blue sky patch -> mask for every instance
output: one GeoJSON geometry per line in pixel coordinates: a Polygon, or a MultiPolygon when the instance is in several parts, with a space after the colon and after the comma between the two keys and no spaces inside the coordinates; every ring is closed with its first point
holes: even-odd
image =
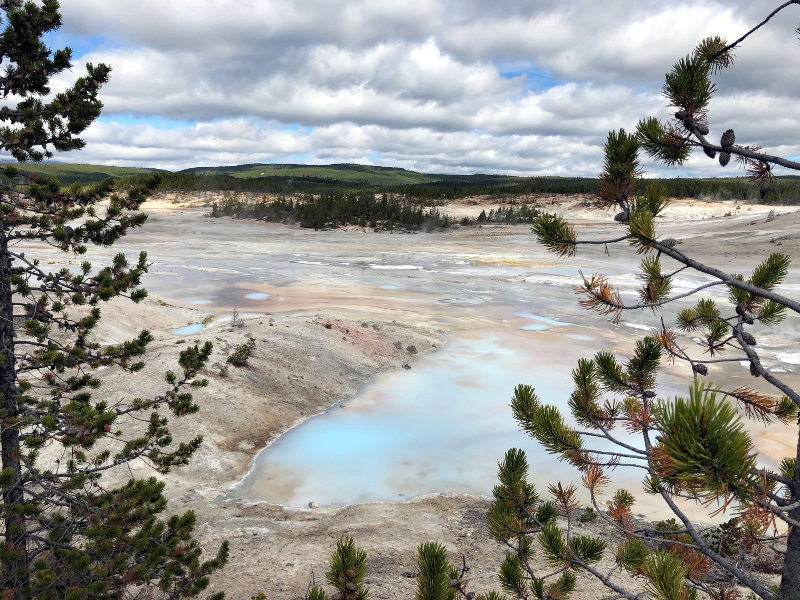
{"type": "Polygon", "coordinates": [[[534,64],[528,61],[510,61],[496,60],[494,63],[500,76],[505,79],[512,79],[523,77],[526,79],[528,88],[532,91],[540,91],[552,88],[564,82],[555,79],[548,70],[538,67],[534,64]]]}
{"type": "Polygon", "coordinates": [[[133,115],[129,113],[109,116],[100,116],[96,122],[127,125],[150,125],[159,130],[175,130],[195,126],[195,122],[182,120],[173,120],[165,117],[157,116],[146,117],[133,115]]]}
{"type": "Polygon", "coordinates": [[[59,30],[45,34],[44,39],[45,44],[53,51],[61,49],[68,46],[73,50],[72,54],[73,60],[79,59],[89,53],[98,49],[119,48],[127,46],[121,40],[106,36],[101,35],[87,36],[74,36],[59,30]]]}
{"type": "Polygon", "coordinates": [[[299,132],[306,136],[310,135],[313,131],[313,127],[304,126],[297,123],[292,123],[280,127],[279,130],[283,132],[286,131],[299,132]]]}

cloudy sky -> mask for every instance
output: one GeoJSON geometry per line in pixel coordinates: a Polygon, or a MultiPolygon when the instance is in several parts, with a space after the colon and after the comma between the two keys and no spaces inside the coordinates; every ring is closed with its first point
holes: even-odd
{"type": "MultiPolygon", "coordinates": [[[[85,62],[104,62],[113,66],[112,79],[103,89],[104,114],[86,133],[87,148],[63,156],[63,161],[179,169],[191,166],[269,162],[322,164],[348,162],[402,167],[426,172],[596,176],[601,166],[602,145],[609,128],[632,128],[640,117],[668,115],[660,90],[666,70],[705,36],[719,34],[733,40],[762,19],[778,2],[743,0],[672,2],[649,0],[168,0],[62,0],[63,27],[47,40],[52,47],[72,46],[75,66],[53,84],[58,90],[79,75],[85,62]]],[[[783,156],[800,156],[800,46],[795,29],[800,21],[800,7],[792,5],[738,49],[735,66],[717,78],[718,93],[709,113],[713,139],[728,127],[735,127],[738,143],[757,143],[783,156]]],[[[680,171],[646,163],[649,174],[718,175],[735,173],[733,163],[724,171],[701,153],[680,171]]]]}

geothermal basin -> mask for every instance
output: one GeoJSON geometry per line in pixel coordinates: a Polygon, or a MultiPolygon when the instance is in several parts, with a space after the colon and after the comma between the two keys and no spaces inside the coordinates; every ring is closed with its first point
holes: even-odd
{"type": "MultiPolygon", "coordinates": [[[[497,464],[509,447],[521,447],[528,453],[532,479],[543,492],[547,481],[579,482],[579,473],[548,454],[516,427],[508,404],[516,384],[532,384],[543,402],[565,409],[576,360],[607,348],[624,360],[637,339],[660,326],[660,315],[647,312],[627,312],[618,326],[580,307],[573,287],[581,281],[579,272],[608,274],[626,301],[633,303],[639,257],[627,247],[600,248],[563,261],[538,246],[526,226],[463,228],[445,232],[408,234],[355,231],[312,231],[272,224],[205,217],[200,209],[154,214],[144,229],[132,233],[107,253],[147,251],[153,264],[144,282],[151,295],[178,306],[194,307],[214,314],[287,312],[421,324],[440,328],[446,341],[442,349],[422,357],[409,352],[409,369],[377,375],[354,396],[291,429],[258,453],[249,472],[238,474],[224,496],[231,500],[305,506],[310,502],[326,505],[405,500],[416,496],[441,493],[488,495],[495,483],[497,464]]],[[[759,334],[763,362],[797,385],[797,323],[759,334]]],[[[659,380],[663,397],[684,393],[689,382],[687,367],[665,365],[659,380]]],[[[697,220],[674,223],[676,236],[702,236],[711,224],[697,220]]],[[[639,490],[642,472],[615,472],[614,485],[639,490]]],[[[751,385],[747,366],[732,362],[718,373],[751,385]]],[[[703,280],[679,275],[672,286],[677,294],[690,289],[703,280]]],[[[734,272],[746,272],[755,265],[733,258],[720,266],[734,272]]],[[[796,269],[780,291],[796,296],[800,290],[796,269]]],[[[593,236],[608,231],[595,222],[586,222],[593,236]]],[[[690,303],[689,299],[664,312],[667,318],[690,303]]],[[[201,326],[172,331],[177,335],[196,333],[201,326]]],[[[726,291],[712,288],[707,295],[723,299],[726,291]]]]}

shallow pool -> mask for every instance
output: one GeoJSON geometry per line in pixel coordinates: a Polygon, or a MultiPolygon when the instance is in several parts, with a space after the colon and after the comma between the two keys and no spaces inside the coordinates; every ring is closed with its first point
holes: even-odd
{"type": "Polygon", "coordinates": [[[169,330],[169,333],[176,335],[185,336],[192,335],[196,334],[205,329],[206,325],[202,323],[194,323],[175,329],[169,330]]]}
{"type": "Polygon", "coordinates": [[[287,432],[259,454],[250,473],[227,493],[229,498],[250,501],[268,501],[290,506],[304,506],[313,501],[322,505],[401,500],[430,493],[466,493],[488,495],[496,482],[497,464],[509,447],[520,447],[530,452],[532,476],[544,493],[547,482],[559,478],[578,482],[579,474],[547,454],[517,427],[508,405],[516,382],[534,385],[542,401],[565,406],[572,384],[569,374],[575,356],[582,352],[579,344],[567,345],[553,355],[553,342],[539,339],[520,340],[518,336],[499,333],[450,339],[443,350],[416,360],[412,369],[382,374],[369,383],[361,394],[287,432]],[[557,372],[567,373],[567,377],[552,377],[557,372]]]}

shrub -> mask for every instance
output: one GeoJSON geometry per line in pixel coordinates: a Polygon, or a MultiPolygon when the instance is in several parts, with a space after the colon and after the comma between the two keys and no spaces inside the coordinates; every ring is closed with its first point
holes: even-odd
{"type": "Polygon", "coordinates": [[[236,347],[234,351],[229,355],[226,362],[238,367],[246,366],[248,364],[248,360],[253,354],[255,350],[256,340],[251,336],[248,341],[236,347]]]}

